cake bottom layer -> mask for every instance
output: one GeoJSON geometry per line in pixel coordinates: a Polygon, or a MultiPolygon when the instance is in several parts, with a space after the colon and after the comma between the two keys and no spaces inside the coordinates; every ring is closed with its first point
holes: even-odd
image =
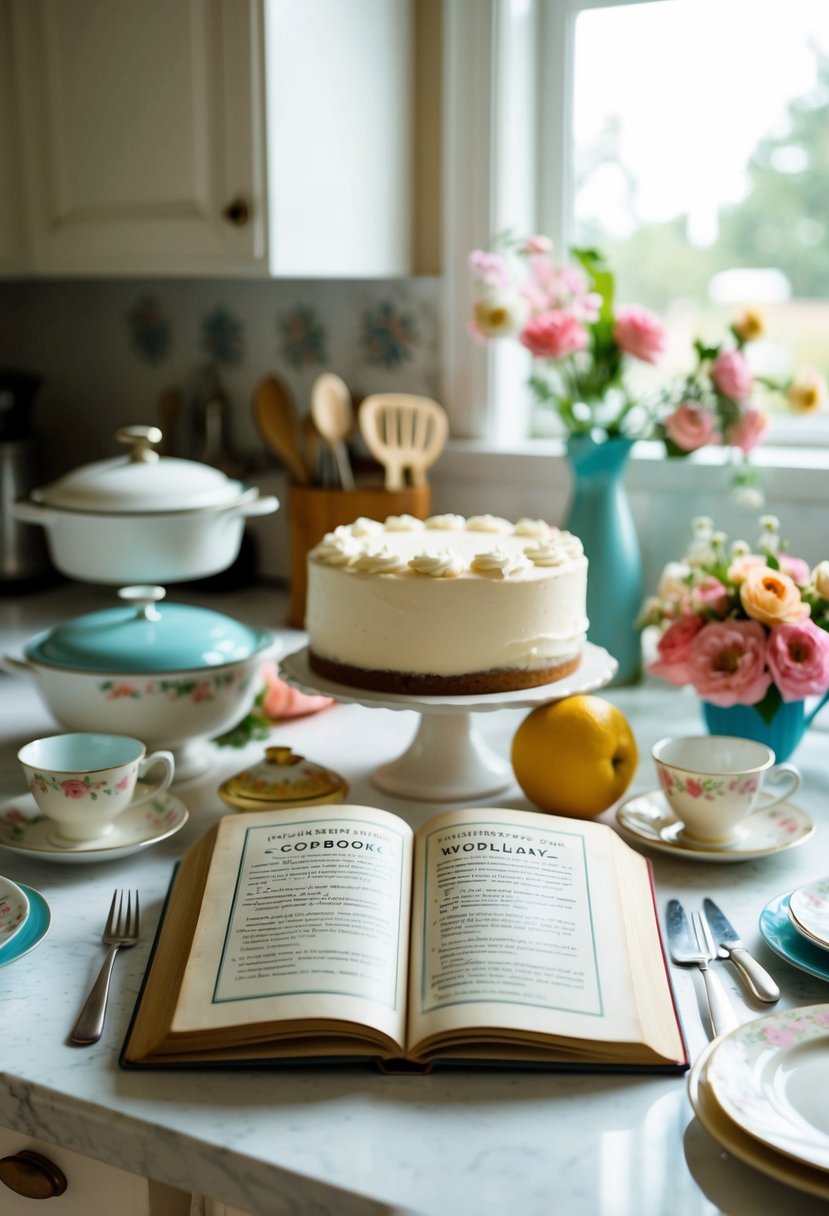
{"type": "Polygon", "coordinates": [[[578,669],[581,659],[580,655],[541,668],[493,670],[446,676],[432,674],[363,669],[323,658],[311,650],[309,654],[309,665],[312,671],[331,681],[353,687],[374,691],[413,695],[472,695],[504,692],[536,687],[561,679],[578,669]]]}

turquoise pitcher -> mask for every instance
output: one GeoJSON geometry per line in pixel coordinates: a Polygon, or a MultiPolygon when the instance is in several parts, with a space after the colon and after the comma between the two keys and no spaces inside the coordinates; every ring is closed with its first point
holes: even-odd
{"type": "Polygon", "coordinates": [[[589,562],[587,598],[588,640],[606,648],[619,664],[613,684],[620,685],[634,684],[641,676],[641,637],[635,623],[642,603],[642,566],[637,533],[624,485],[624,476],[634,441],[615,437],[599,444],[586,434],[568,438],[567,453],[573,476],[573,491],[565,527],[581,540],[589,562]]]}
{"type": "Polygon", "coordinates": [[[778,762],[786,761],[794,752],[814,718],[829,698],[828,690],[818,701],[814,707],[808,710],[804,701],[782,702],[771,719],[765,722],[754,706],[719,707],[702,701],[702,714],[709,734],[729,735],[750,739],[765,744],[772,749],[778,762]]]}

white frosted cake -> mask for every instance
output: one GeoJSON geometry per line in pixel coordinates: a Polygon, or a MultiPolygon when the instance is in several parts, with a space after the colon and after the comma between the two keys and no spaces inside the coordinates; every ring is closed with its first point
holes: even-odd
{"type": "Polygon", "coordinates": [[[437,515],[423,522],[410,516],[391,516],[383,522],[362,518],[329,534],[309,553],[306,621],[311,669],[329,679],[361,688],[415,694],[471,694],[528,688],[556,680],[577,669],[587,630],[586,605],[587,562],[579,539],[542,521],[523,519],[514,524],[494,516],[437,515]]]}

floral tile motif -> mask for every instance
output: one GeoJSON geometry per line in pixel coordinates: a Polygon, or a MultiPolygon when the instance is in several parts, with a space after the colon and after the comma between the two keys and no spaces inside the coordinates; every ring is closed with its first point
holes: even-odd
{"type": "Polygon", "coordinates": [[[360,341],[369,364],[392,370],[413,359],[413,347],[420,338],[413,315],[409,312],[398,309],[391,302],[385,301],[364,314],[360,341]]]}
{"type": "Polygon", "coordinates": [[[296,370],[323,365],[327,360],[327,331],[316,309],[308,305],[298,304],[279,318],[277,324],[280,351],[286,362],[296,370]]]}
{"type": "Polygon", "coordinates": [[[161,364],[169,355],[173,344],[171,322],[164,313],[160,301],[152,295],[146,295],[139,298],[127,314],[127,320],[132,346],[140,358],[153,365],[161,364]]]}
{"type": "Polygon", "coordinates": [[[215,363],[227,366],[237,366],[242,362],[244,351],[244,324],[225,305],[218,305],[203,319],[202,326],[201,347],[215,363]]]}

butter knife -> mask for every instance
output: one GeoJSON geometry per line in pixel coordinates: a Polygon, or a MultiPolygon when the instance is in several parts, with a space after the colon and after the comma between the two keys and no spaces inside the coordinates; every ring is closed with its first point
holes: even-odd
{"type": "Polygon", "coordinates": [[[765,968],[751,955],[728,919],[716,903],[706,897],[703,901],[704,914],[716,944],[719,957],[730,959],[749,990],[758,1000],[769,1003],[774,1003],[781,997],[780,989],[765,968]]]}

